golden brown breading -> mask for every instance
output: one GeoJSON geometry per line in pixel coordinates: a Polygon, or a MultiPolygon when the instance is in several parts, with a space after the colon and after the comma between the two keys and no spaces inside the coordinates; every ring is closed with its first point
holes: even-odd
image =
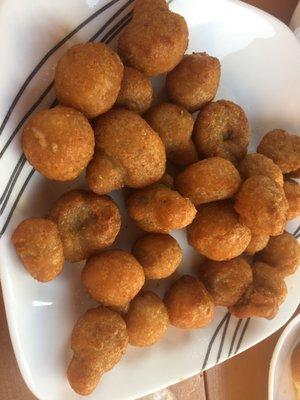
{"type": "Polygon", "coordinates": [[[222,261],[229,260],[242,254],[250,242],[251,236],[250,229],[241,223],[239,223],[239,218],[230,201],[223,201],[205,204],[199,207],[196,217],[192,223],[187,229],[187,236],[189,244],[196,250],[210,259],[217,261],[222,261]]]}
{"type": "Polygon", "coordinates": [[[245,248],[245,253],[247,253],[249,255],[253,255],[267,246],[270,236],[261,234],[262,235],[258,235],[251,233],[251,240],[246,249],[245,248]]]}
{"type": "Polygon", "coordinates": [[[173,325],[180,328],[189,329],[201,328],[209,324],[212,320],[214,312],[214,304],[211,297],[202,283],[194,277],[188,275],[184,275],[177,280],[167,291],[164,300],[165,304],[167,308],[170,322],[173,325]]]}
{"type": "Polygon", "coordinates": [[[274,163],[278,165],[283,173],[287,173],[295,171],[300,168],[300,136],[290,134],[284,130],[280,129],[275,129],[275,130],[268,132],[262,139],[257,149],[257,152],[263,154],[268,157],[272,159],[274,163]]]}
{"type": "Polygon", "coordinates": [[[83,112],[89,118],[93,118],[105,112],[111,108],[115,102],[120,90],[123,73],[123,65],[118,55],[111,49],[103,43],[93,43],[89,42],[78,44],[73,46],[62,56],[57,65],[55,73],[55,79],[54,83],[56,95],[61,104],[73,107],[83,112]]]}
{"type": "Polygon", "coordinates": [[[103,373],[109,370],[119,362],[126,350],[128,343],[128,336],[125,323],[121,316],[103,306],[99,306],[98,308],[90,309],[83,314],[76,323],[72,332],[71,343],[71,347],[74,352],[73,358],[69,365],[67,374],[69,382],[74,391],[82,395],[88,395],[95,389],[103,373]]]}
{"type": "Polygon", "coordinates": [[[117,306],[119,307],[126,306],[128,302],[132,300],[144,285],[145,277],[143,269],[135,257],[128,253],[121,250],[108,250],[92,257],[87,261],[85,266],[82,271],[82,281],[86,289],[95,300],[107,306],[117,306]]]}
{"type": "Polygon", "coordinates": [[[73,180],[80,174],[87,165],[93,156],[95,143],[93,131],[88,121],[82,113],[71,108],[58,106],[54,108],[40,111],[33,115],[25,125],[22,135],[22,148],[29,163],[42,174],[49,179],[61,181],[73,180]]]}
{"type": "Polygon", "coordinates": [[[275,317],[278,311],[279,306],[284,300],[287,293],[287,289],[284,281],[278,273],[273,268],[266,264],[261,262],[257,262],[252,265],[253,279],[253,283],[246,291],[237,304],[229,308],[229,311],[238,318],[262,317],[264,318],[271,319],[275,317]]]}
{"type": "Polygon", "coordinates": [[[98,196],[91,192],[80,190],[72,190],[59,198],[54,204],[50,212],[49,218],[57,223],[63,245],[65,258],[73,263],[85,259],[96,252],[109,246],[113,243],[120,229],[121,223],[121,219],[119,209],[109,196],[98,196]]]}
{"type": "Polygon", "coordinates": [[[199,161],[189,166],[175,178],[175,188],[184,196],[190,198],[193,203],[197,205],[214,201],[231,198],[237,191],[241,183],[241,179],[238,171],[230,161],[220,157],[213,157],[199,161]]]}
{"type": "Polygon", "coordinates": [[[206,288],[212,297],[215,305],[229,307],[235,305],[245,291],[252,282],[252,269],[243,257],[238,257],[227,261],[218,262],[218,261],[207,260],[200,265],[199,274],[199,278],[204,284],[206,288]]]}
{"type": "Polygon", "coordinates": [[[283,175],[280,168],[269,158],[261,154],[256,153],[252,154],[247,154],[240,164],[239,163],[238,169],[243,180],[245,180],[252,176],[259,175],[263,175],[268,177],[273,180],[281,186],[283,186],[283,175]]]}
{"type": "Polygon", "coordinates": [[[197,151],[191,138],[194,122],[192,116],[183,108],[171,103],[161,103],[147,111],[145,118],[154,131],[156,131],[160,136],[165,146],[167,157],[171,162],[177,165],[185,165],[198,161],[198,156],[197,151]]]}
{"type": "Polygon", "coordinates": [[[17,227],[12,236],[12,241],[23,264],[30,274],[39,281],[43,282],[47,282],[59,275],[63,267],[64,260],[62,243],[60,238],[58,229],[56,224],[48,219],[40,218],[33,218],[22,221],[17,227]]]}
{"type": "Polygon", "coordinates": [[[73,390],[77,393],[81,395],[88,395],[94,391],[102,377],[103,373],[100,369],[94,368],[92,363],[83,359],[78,357],[79,356],[74,355],[68,367],[67,372],[67,377],[70,385],[73,390]]]}
{"type": "Polygon", "coordinates": [[[277,272],[285,276],[292,274],[295,272],[300,262],[300,246],[297,240],[289,233],[285,231],[284,233],[278,236],[271,237],[266,247],[256,255],[256,259],[260,261],[264,262],[275,268],[277,272]]]}
{"type": "Polygon", "coordinates": [[[143,19],[148,17],[151,13],[161,10],[162,11],[167,11],[169,10],[168,3],[164,0],[135,0],[134,6],[134,10],[133,10],[135,19],[136,18],[140,18],[139,17],[143,19]]]}
{"type": "Polygon", "coordinates": [[[287,216],[288,220],[294,219],[300,215],[300,187],[299,183],[293,180],[289,179],[290,180],[285,180],[284,183],[283,187],[288,203],[288,214],[287,216]]]}
{"type": "Polygon", "coordinates": [[[153,97],[153,92],[152,85],[150,80],[145,74],[134,68],[128,67],[124,67],[124,73],[120,91],[117,98],[116,105],[136,112],[140,114],[144,113],[151,105],[153,97]]]}
{"type": "Polygon", "coordinates": [[[164,146],[158,134],[137,114],[131,111],[123,109],[115,109],[108,112],[98,118],[95,128],[96,150],[95,155],[88,167],[86,176],[88,184],[91,190],[98,194],[103,194],[108,193],[113,190],[120,189],[125,186],[136,188],[147,186],[159,180],[163,175],[165,171],[166,156],[164,146]]]}
{"type": "Polygon", "coordinates": [[[219,84],[221,72],[221,67],[220,62],[217,58],[210,56],[206,53],[192,53],[194,54],[185,55],[181,61],[172,71],[167,74],[166,83],[166,87],[168,98],[173,102],[187,109],[188,111],[193,112],[199,110],[202,106],[211,101],[215,97],[219,84]]]}
{"type": "Polygon", "coordinates": [[[282,233],[287,219],[288,204],[282,187],[273,180],[263,175],[257,175],[249,178],[244,182],[236,196],[235,208],[240,216],[240,221],[249,227],[254,234],[275,236],[282,233]]]}
{"type": "Polygon", "coordinates": [[[125,318],[129,339],[129,343],[134,346],[138,346],[143,347],[152,345],[160,340],[166,332],[169,322],[167,310],[162,300],[154,293],[150,291],[146,291],[139,294],[131,301],[128,312],[125,318]]]}
{"type": "Polygon", "coordinates": [[[182,251],[177,241],[171,236],[167,234],[155,233],[150,233],[138,239],[134,245],[132,252],[143,267],[146,279],[159,279],[168,277],[177,269],[182,259],[182,251]]]}
{"type": "Polygon", "coordinates": [[[183,197],[176,191],[162,184],[156,184],[133,192],[128,198],[126,204],[128,214],[134,221],[138,227],[148,232],[169,233],[171,230],[184,228],[192,222],[196,214],[196,209],[189,199],[183,197]]]}
{"type": "Polygon", "coordinates": [[[217,100],[219,101],[209,103],[203,107],[195,122],[194,129],[194,134],[193,138],[199,153],[206,157],[210,157],[217,156],[225,158],[237,165],[242,160],[246,154],[249,141],[249,126],[247,118],[242,108],[233,102],[224,100],[217,100]]]}
{"type": "Polygon", "coordinates": [[[161,1],[150,2],[149,0],[144,3],[140,1],[136,5],[133,18],[126,28],[122,31],[118,41],[118,51],[125,64],[138,69],[147,75],[151,76],[165,73],[173,69],[180,61],[188,45],[188,30],[186,22],[183,17],[168,10],[168,6],[161,1]]]}

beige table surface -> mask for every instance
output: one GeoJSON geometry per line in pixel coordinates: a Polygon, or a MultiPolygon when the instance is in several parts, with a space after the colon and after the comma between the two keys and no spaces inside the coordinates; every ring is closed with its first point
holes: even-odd
{"type": "MultiPolygon", "coordinates": [[[[165,400],[173,399],[180,400],[267,400],[267,384],[269,363],[275,345],[282,330],[280,330],[267,339],[251,349],[232,359],[209,370],[202,374],[177,384],[165,390],[165,400]],[[249,383],[255,381],[255,385],[249,383]]],[[[0,347],[1,351],[0,364],[0,400],[34,400],[35,398],[26,387],[19,372],[11,344],[8,331],[2,297],[0,292],[0,347]]],[[[249,0],[248,3],[264,9],[287,23],[290,19],[298,0],[249,0]]]]}

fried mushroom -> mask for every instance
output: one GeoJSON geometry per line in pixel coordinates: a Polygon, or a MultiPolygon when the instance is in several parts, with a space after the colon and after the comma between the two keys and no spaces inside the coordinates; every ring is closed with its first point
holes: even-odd
{"type": "Polygon", "coordinates": [[[164,146],[158,134],[137,114],[132,111],[121,109],[115,109],[108,112],[98,118],[95,128],[96,150],[94,157],[88,166],[86,175],[87,183],[91,190],[98,194],[105,194],[115,190],[120,189],[125,186],[135,188],[144,187],[158,181],[163,175],[165,171],[166,157],[164,146]]]}
{"type": "Polygon", "coordinates": [[[248,227],[239,222],[238,214],[236,213],[232,204],[230,201],[223,201],[221,202],[213,202],[200,206],[196,217],[187,230],[187,236],[189,244],[196,250],[208,258],[217,261],[226,261],[241,255],[247,247],[251,239],[251,232],[248,227]]]}
{"type": "Polygon", "coordinates": [[[250,266],[243,257],[238,257],[227,261],[220,261],[222,262],[207,260],[201,264],[199,270],[199,278],[204,284],[213,299],[215,305],[229,307],[237,303],[240,298],[252,282],[252,271],[250,266]]]}
{"type": "Polygon", "coordinates": [[[79,176],[91,159],[93,155],[95,142],[92,128],[85,116],[80,112],[68,107],[57,106],[53,108],[40,111],[33,115],[26,124],[22,133],[22,147],[25,155],[29,163],[39,172],[47,178],[52,180],[65,181],[72,180],[79,176]]]}
{"type": "Polygon", "coordinates": [[[64,253],[66,260],[73,262],[84,260],[94,253],[111,245],[114,241],[120,229],[121,223],[121,219],[119,209],[109,196],[98,196],[91,192],[80,190],[72,190],[59,198],[55,203],[50,211],[49,218],[57,223],[63,245],[64,253]]]}
{"type": "Polygon", "coordinates": [[[282,233],[287,219],[288,205],[283,188],[270,178],[262,175],[257,175],[251,177],[244,181],[239,191],[236,196],[235,208],[240,217],[240,221],[249,227],[254,234],[275,236],[282,233]]]}
{"type": "Polygon", "coordinates": [[[177,165],[186,165],[197,161],[198,157],[197,151],[191,138],[194,122],[192,116],[183,108],[171,103],[162,103],[153,107],[145,113],[145,118],[154,131],[156,131],[160,136],[165,146],[167,157],[171,162],[177,165]]]}
{"type": "Polygon", "coordinates": [[[206,53],[192,53],[194,54],[185,55],[179,64],[171,71],[167,74],[166,83],[166,87],[168,98],[173,102],[185,108],[190,112],[194,112],[198,110],[204,105],[212,100],[215,96],[219,85],[221,70],[221,66],[220,61],[216,58],[211,56],[206,53]]]}
{"type": "Polygon", "coordinates": [[[262,139],[257,149],[257,152],[263,154],[273,160],[274,163],[278,165],[283,173],[290,173],[295,171],[300,168],[300,136],[290,134],[284,130],[280,129],[275,129],[275,130],[268,132],[262,139]]]}
{"type": "Polygon", "coordinates": [[[221,100],[213,102],[209,103],[202,108],[195,122],[193,139],[200,154],[206,157],[212,157],[217,156],[225,158],[237,165],[245,156],[249,142],[249,124],[245,113],[241,107],[231,101],[221,100]]]}
{"type": "Polygon", "coordinates": [[[233,164],[229,161],[220,157],[214,157],[202,160],[190,165],[175,178],[175,187],[182,195],[189,198],[196,205],[198,205],[218,200],[231,198],[237,191],[241,183],[241,179],[239,173],[233,164]]]}
{"type": "Polygon", "coordinates": [[[122,307],[127,305],[138,293],[144,284],[145,280],[144,272],[142,267],[133,255],[121,250],[107,250],[88,259],[82,271],[81,277],[84,286],[93,299],[107,306],[111,306],[122,307]]]}
{"type": "Polygon", "coordinates": [[[41,282],[47,282],[55,278],[62,270],[64,261],[63,248],[58,229],[56,224],[48,219],[40,218],[31,218],[20,223],[12,235],[12,241],[23,264],[29,273],[36,279],[41,282]]]}
{"type": "Polygon", "coordinates": [[[143,267],[146,279],[161,279],[170,276],[178,267],[182,259],[182,251],[176,239],[167,234],[155,233],[150,233],[138,239],[134,245],[132,251],[133,254],[143,267]]]}
{"type": "Polygon", "coordinates": [[[209,324],[212,320],[214,312],[214,304],[209,294],[202,283],[196,278],[188,275],[184,275],[177,280],[167,291],[164,300],[168,312],[170,323],[178,328],[189,329],[201,328],[209,324]]]}
{"type": "Polygon", "coordinates": [[[150,291],[146,291],[139,294],[131,301],[128,312],[125,318],[130,345],[142,347],[150,346],[157,342],[163,337],[166,332],[169,322],[167,310],[163,302],[158,295],[150,291]]]}
{"type": "Polygon", "coordinates": [[[93,118],[109,110],[115,102],[119,93],[123,76],[123,65],[118,55],[104,43],[95,43],[90,42],[78,44],[73,46],[62,56],[57,65],[55,73],[54,85],[56,96],[61,104],[72,107],[81,111],[89,118],[93,118]]]}
{"type": "Polygon", "coordinates": [[[172,230],[184,228],[192,222],[196,214],[196,209],[189,199],[183,197],[176,191],[162,184],[156,184],[133,192],[127,199],[126,204],[127,212],[137,226],[147,232],[168,233],[172,230]]]}
{"type": "Polygon", "coordinates": [[[285,231],[283,234],[273,237],[271,237],[267,245],[263,250],[256,254],[256,259],[260,261],[264,262],[275,268],[277,272],[285,276],[292,274],[295,272],[300,262],[300,247],[298,241],[289,233],[285,231]]]}

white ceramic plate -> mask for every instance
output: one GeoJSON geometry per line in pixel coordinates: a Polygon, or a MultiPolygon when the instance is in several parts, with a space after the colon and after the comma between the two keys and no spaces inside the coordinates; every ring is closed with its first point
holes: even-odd
{"type": "MultiPolygon", "coordinates": [[[[96,305],[84,294],[79,277],[82,264],[66,265],[61,276],[53,282],[41,284],[33,280],[21,265],[10,243],[11,233],[20,221],[31,216],[44,215],[54,199],[71,187],[84,185],[82,178],[70,184],[48,182],[31,168],[22,156],[20,146],[20,130],[28,116],[35,110],[50,106],[54,100],[52,83],[54,67],[61,54],[73,44],[93,38],[115,44],[115,36],[129,20],[132,4],[123,0],[65,0],[37,1],[5,0],[0,3],[0,35],[1,39],[0,58],[0,123],[2,123],[0,141],[0,159],[1,179],[0,185],[1,207],[0,229],[2,233],[0,257],[2,286],[12,342],[22,375],[32,392],[41,400],[68,400],[81,398],[72,392],[66,379],[66,369],[70,358],[69,339],[74,322],[88,307],[96,305]]],[[[252,148],[266,131],[275,127],[282,127],[293,133],[300,129],[300,47],[289,29],[271,16],[239,2],[227,0],[174,0],[170,7],[186,17],[190,31],[189,51],[205,51],[220,58],[222,63],[222,77],[218,98],[232,99],[244,107],[251,123],[253,139],[252,148]]],[[[299,304],[300,270],[287,280],[289,294],[275,319],[271,321],[261,319],[239,320],[229,316],[224,308],[217,308],[213,323],[208,328],[189,332],[171,327],[162,342],[148,349],[130,348],[121,363],[103,377],[101,384],[89,398],[100,400],[118,400],[133,399],[174,383],[190,376],[252,346],[272,333],[286,322],[299,304]]],[[[180,273],[192,270],[199,262],[199,257],[186,243],[184,232],[174,232],[184,251],[184,261],[180,268],[180,273]]],[[[138,234],[124,215],[123,230],[116,245],[128,250],[138,234]]],[[[123,198],[117,192],[114,196],[123,209],[123,198]]],[[[295,231],[296,222],[289,226],[289,231],[295,231]]],[[[162,293],[165,283],[156,290],[162,293]]],[[[158,92],[162,79],[156,82],[158,92]]]]}
{"type": "Polygon", "coordinates": [[[269,375],[269,381],[268,400],[281,400],[285,399],[290,400],[297,400],[292,378],[291,363],[291,356],[294,349],[300,342],[300,313],[296,317],[291,320],[282,333],[275,347],[270,364],[269,375]]]}

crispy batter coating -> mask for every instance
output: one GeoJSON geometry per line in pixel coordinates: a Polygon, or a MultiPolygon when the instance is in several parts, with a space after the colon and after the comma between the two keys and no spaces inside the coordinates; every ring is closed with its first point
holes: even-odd
{"type": "Polygon", "coordinates": [[[257,152],[263,154],[268,157],[272,159],[274,163],[278,165],[283,173],[287,173],[295,171],[300,168],[300,136],[290,134],[284,130],[280,129],[276,129],[272,131],[267,133],[262,139],[257,149],[257,152]]]}
{"type": "Polygon", "coordinates": [[[62,243],[60,238],[58,229],[56,224],[48,219],[40,218],[31,218],[20,223],[14,232],[11,239],[20,258],[24,266],[33,277],[39,281],[43,282],[47,282],[59,275],[63,267],[64,260],[62,243]]]}
{"type": "Polygon", "coordinates": [[[88,121],[82,113],[71,108],[58,106],[54,108],[40,111],[33,115],[25,125],[22,135],[22,148],[29,163],[37,170],[47,178],[60,181],[65,181],[75,179],[83,170],[87,165],[93,156],[95,143],[93,131],[88,121]]]}
{"type": "Polygon", "coordinates": [[[254,234],[275,236],[282,233],[287,219],[288,204],[282,187],[273,180],[263,175],[257,175],[249,178],[244,182],[236,196],[235,208],[240,216],[240,221],[249,227],[254,234]]]}
{"type": "Polygon", "coordinates": [[[263,175],[268,177],[273,180],[281,186],[283,186],[283,175],[280,168],[269,158],[261,154],[256,153],[252,154],[247,154],[240,164],[239,163],[238,169],[243,180],[245,180],[252,176],[259,175],[263,175]]]}
{"type": "Polygon", "coordinates": [[[188,29],[185,19],[181,16],[170,11],[167,5],[160,1],[151,2],[148,0],[144,2],[139,0],[134,9],[134,15],[132,20],[122,32],[118,41],[118,51],[125,64],[136,68],[150,76],[166,73],[174,68],[180,61],[188,45],[188,29]]]}
{"type": "Polygon", "coordinates": [[[247,247],[245,251],[245,253],[252,256],[253,255],[267,246],[270,236],[261,234],[262,235],[258,235],[251,233],[251,240],[247,247]]]}
{"type": "Polygon", "coordinates": [[[182,251],[176,239],[167,234],[157,233],[150,233],[138,239],[134,245],[132,252],[143,267],[146,279],[159,279],[168,277],[177,269],[182,259],[182,251]]]}
{"type": "Polygon", "coordinates": [[[171,162],[177,165],[186,165],[198,161],[198,156],[196,148],[191,138],[194,122],[192,116],[183,108],[171,103],[161,103],[147,111],[145,118],[149,124],[160,136],[165,146],[167,157],[171,162]]]}
{"type": "Polygon", "coordinates": [[[288,214],[287,216],[288,220],[294,219],[300,215],[300,187],[299,183],[293,180],[289,179],[290,180],[285,180],[284,183],[283,187],[288,203],[288,214]]]}
{"type": "Polygon", "coordinates": [[[300,262],[300,246],[297,240],[289,233],[285,231],[284,233],[278,236],[272,237],[270,239],[267,246],[260,252],[256,254],[256,259],[260,261],[264,262],[275,268],[277,272],[285,276],[292,274],[295,272],[300,262]]]}
{"type": "Polygon", "coordinates": [[[95,389],[103,373],[109,370],[119,362],[126,350],[128,343],[128,336],[125,322],[119,314],[100,305],[98,308],[91,309],[81,316],[74,326],[71,339],[71,347],[74,352],[74,356],[69,365],[67,374],[69,382],[74,391],[82,395],[88,395],[95,389]]]}
{"type": "Polygon", "coordinates": [[[249,141],[249,124],[246,116],[242,108],[233,102],[224,100],[217,100],[219,101],[209,103],[203,107],[195,122],[193,139],[199,152],[206,157],[210,157],[217,156],[225,158],[237,165],[242,160],[246,154],[249,141]]]}
{"type": "Polygon", "coordinates": [[[143,269],[135,257],[128,253],[121,250],[108,250],[92,257],[87,261],[85,266],[82,271],[82,282],[92,298],[101,303],[108,306],[126,306],[128,302],[132,300],[144,285],[145,277],[143,269]]]}
{"type": "Polygon", "coordinates": [[[166,293],[164,301],[167,308],[170,322],[173,325],[180,328],[187,329],[201,328],[209,324],[212,320],[214,312],[214,302],[202,283],[196,278],[188,275],[184,275],[177,280],[169,289],[166,293]]]}
{"type": "Polygon", "coordinates": [[[116,104],[117,105],[136,112],[140,114],[144,113],[151,105],[153,97],[153,92],[152,85],[150,80],[145,74],[134,68],[128,67],[124,67],[124,73],[120,91],[117,99],[116,104]]]}
{"type": "Polygon", "coordinates": [[[175,187],[184,197],[189,197],[194,204],[197,205],[214,201],[231,198],[237,191],[241,183],[241,179],[239,173],[233,164],[229,161],[220,157],[213,157],[199,161],[189,166],[175,178],[175,187]]]}
{"type": "Polygon", "coordinates": [[[183,197],[176,191],[162,184],[156,184],[143,189],[137,190],[128,197],[126,204],[128,214],[133,219],[137,226],[147,232],[168,233],[172,230],[184,228],[192,222],[196,214],[196,209],[189,199],[183,197]]]}
{"type": "Polygon", "coordinates": [[[275,317],[278,311],[279,306],[284,300],[287,293],[287,289],[284,281],[278,273],[273,268],[266,264],[261,262],[257,262],[252,265],[253,279],[253,284],[249,286],[245,293],[240,299],[237,304],[229,308],[229,311],[238,318],[261,317],[271,319],[275,317]]]}
{"type": "Polygon", "coordinates": [[[61,58],[58,63],[56,68],[54,85],[57,98],[64,105],[73,107],[83,112],[89,118],[93,118],[105,112],[111,108],[115,102],[120,90],[123,73],[123,65],[118,55],[111,49],[103,43],[95,43],[89,42],[75,45],[69,49],[61,58]]]}
{"type": "Polygon", "coordinates": [[[239,222],[238,216],[234,209],[233,204],[229,201],[223,201],[221,202],[215,202],[202,205],[199,209],[195,219],[187,229],[187,236],[189,244],[196,250],[210,259],[217,261],[222,261],[229,260],[242,254],[250,242],[251,237],[251,233],[249,228],[239,222]]]}
{"type": "Polygon", "coordinates": [[[215,305],[229,307],[235,305],[245,291],[252,282],[252,269],[243,257],[238,257],[231,260],[218,262],[219,261],[206,260],[204,263],[200,265],[199,274],[199,278],[204,284],[213,299],[215,305]]]}
{"type": "Polygon", "coordinates": [[[169,322],[167,310],[162,300],[154,293],[150,291],[146,291],[141,293],[132,300],[130,304],[129,310],[125,318],[129,339],[129,343],[134,346],[138,346],[143,347],[152,345],[160,340],[166,332],[169,322]]]}
{"type": "Polygon", "coordinates": [[[164,146],[158,134],[137,114],[131,111],[123,109],[114,109],[98,118],[95,128],[96,148],[96,152],[94,157],[87,169],[86,179],[89,186],[95,193],[100,194],[108,193],[113,190],[120,189],[125,186],[136,188],[147,186],[159,180],[163,175],[165,171],[166,156],[164,146]]]}
{"type": "Polygon", "coordinates": [[[167,74],[166,83],[166,87],[168,98],[173,102],[185,108],[189,111],[192,112],[199,110],[202,106],[211,101],[215,97],[219,84],[221,72],[221,66],[220,62],[217,58],[210,56],[206,53],[192,53],[194,54],[185,55],[181,61],[172,71],[167,74]]]}
{"type": "Polygon", "coordinates": [[[164,0],[135,0],[134,6],[134,10],[133,10],[135,18],[139,18],[139,17],[143,19],[153,12],[161,10],[162,11],[168,11],[169,9],[167,2],[164,0]]]}
{"type": "Polygon", "coordinates": [[[121,223],[121,219],[119,209],[109,196],[98,196],[91,192],[80,190],[72,190],[59,198],[53,206],[50,212],[50,218],[56,222],[60,233],[63,245],[65,258],[71,262],[75,262],[83,260],[96,252],[109,246],[113,243],[120,229],[121,223]]]}
{"type": "Polygon", "coordinates": [[[93,367],[92,363],[86,362],[82,359],[74,355],[68,367],[67,372],[67,377],[70,385],[73,390],[77,393],[81,395],[88,395],[94,391],[98,384],[103,374],[101,370],[93,367]]]}

